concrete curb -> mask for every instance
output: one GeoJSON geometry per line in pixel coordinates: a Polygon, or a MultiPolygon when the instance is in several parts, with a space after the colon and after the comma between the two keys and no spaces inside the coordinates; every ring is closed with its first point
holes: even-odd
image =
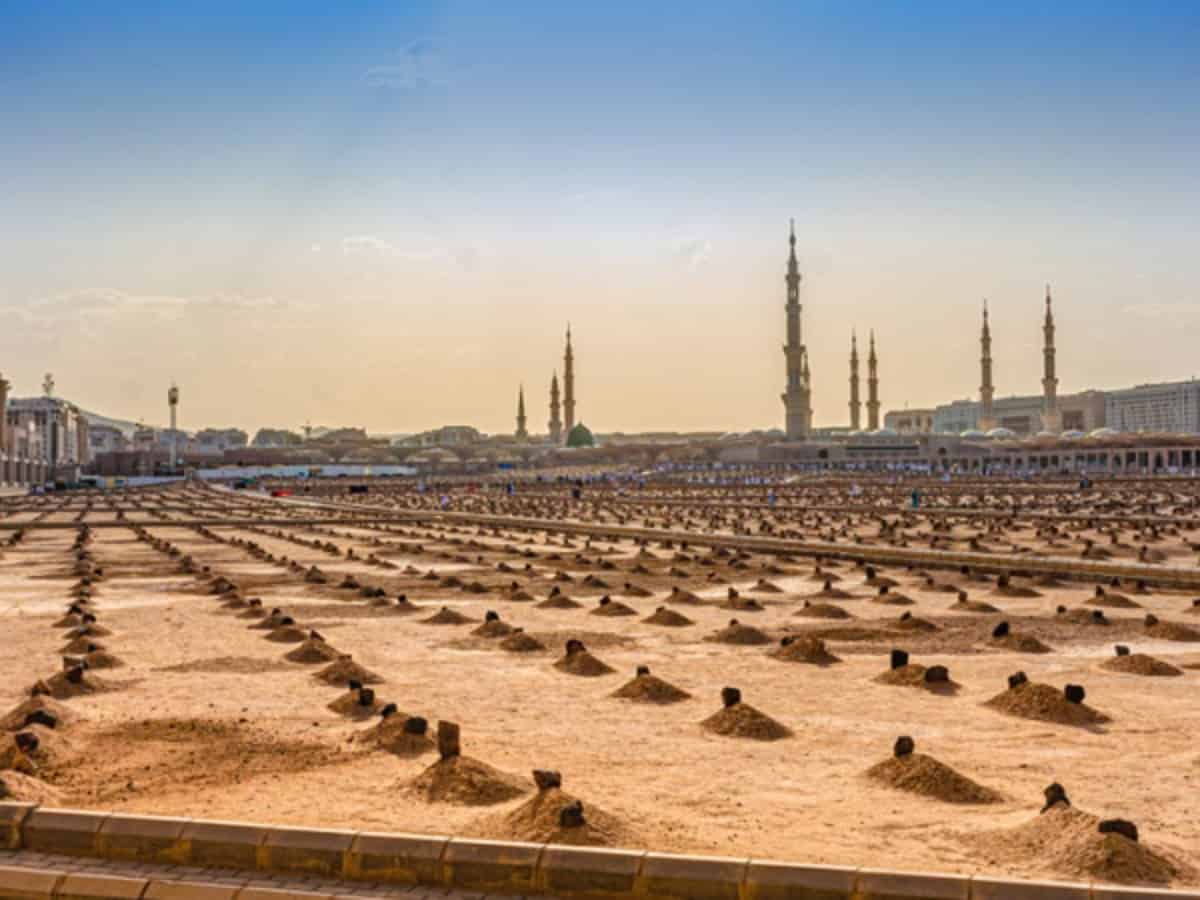
{"type": "MultiPolygon", "coordinates": [[[[1200,892],[1000,878],[987,875],[896,872],[884,869],[805,865],[769,860],[679,855],[632,850],[548,845],[439,836],[313,829],[44,808],[22,803],[0,803],[0,847],[123,862],[160,863],[295,875],[320,875],[368,883],[418,885],[527,896],[551,895],[564,900],[1200,900],[1200,892]]],[[[60,873],[0,865],[0,900],[285,900],[283,892],[266,888],[60,873]]]]}

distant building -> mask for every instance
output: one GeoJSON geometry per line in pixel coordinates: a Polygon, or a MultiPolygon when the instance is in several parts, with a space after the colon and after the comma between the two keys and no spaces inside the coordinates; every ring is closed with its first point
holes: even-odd
{"type": "Polygon", "coordinates": [[[98,424],[89,426],[89,441],[92,459],[103,453],[109,453],[122,451],[128,448],[129,442],[122,430],[114,426],[98,424]]]}
{"type": "Polygon", "coordinates": [[[481,442],[484,438],[479,430],[470,426],[456,425],[458,426],[447,426],[407,437],[399,441],[397,445],[403,447],[442,447],[465,446],[481,442]]]}
{"type": "Polygon", "coordinates": [[[1105,399],[1107,427],[1123,432],[1200,433],[1200,382],[1189,381],[1141,385],[1127,389],[1107,392],[1105,399]]]}
{"type": "Polygon", "coordinates": [[[884,417],[884,427],[902,435],[913,434],[925,434],[934,431],[934,423],[935,409],[908,409],[901,411],[894,411],[886,413],[884,417]]]}
{"type": "Polygon", "coordinates": [[[9,401],[5,415],[7,427],[23,442],[29,451],[28,456],[47,463],[51,467],[63,469],[85,465],[91,458],[91,451],[88,421],[78,408],[63,399],[51,396],[33,398],[16,398],[9,401]]]}

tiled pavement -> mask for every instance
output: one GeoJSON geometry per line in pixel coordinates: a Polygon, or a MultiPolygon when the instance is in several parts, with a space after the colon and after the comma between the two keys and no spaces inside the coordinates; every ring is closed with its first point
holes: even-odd
{"type": "MultiPolygon", "coordinates": [[[[27,851],[0,850],[0,896],[3,895],[4,870],[10,868],[46,870],[64,874],[99,875],[167,883],[228,887],[231,891],[242,888],[263,889],[313,895],[311,900],[327,898],[378,900],[485,900],[522,900],[511,896],[458,891],[441,888],[357,882],[311,876],[277,875],[262,872],[123,862],[54,855],[27,851]]],[[[195,894],[209,893],[202,890],[195,894]]]]}

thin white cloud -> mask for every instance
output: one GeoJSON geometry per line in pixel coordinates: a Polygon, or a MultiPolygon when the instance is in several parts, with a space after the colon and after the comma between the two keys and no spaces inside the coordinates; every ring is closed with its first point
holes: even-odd
{"type": "Polygon", "coordinates": [[[710,256],[712,251],[712,244],[708,239],[692,237],[679,240],[675,246],[675,255],[684,262],[689,269],[696,269],[703,265],[710,256]]]}
{"type": "Polygon", "coordinates": [[[419,39],[408,44],[397,53],[394,59],[367,68],[362,75],[363,82],[372,88],[395,90],[412,90],[447,84],[446,69],[443,57],[436,45],[426,39],[419,39]]]}

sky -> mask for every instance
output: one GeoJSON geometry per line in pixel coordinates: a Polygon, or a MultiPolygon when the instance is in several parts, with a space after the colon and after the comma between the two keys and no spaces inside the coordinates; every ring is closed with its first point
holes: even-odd
{"type": "Polygon", "coordinates": [[[511,432],[518,387],[524,383],[532,430],[545,431],[549,388],[569,322],[575,337],[577,416],[597,432],[781,428],[787,221],[795,219],[816,426],[847,423],[849,334],[876,332],[883,409],[927,406],[978,394],[980,303],[989,299],[997,396],[1040,391],[1042,294],[1050,282],[1055,297],[1060,394],[1200,375],[1200,6],[1194,3],[708,3],[266,2],[84,3],[8,0],[0,8],[0,364],[17,397],[38,394],[44,373],[53,372],[59,394],[96,413],[163,424],[170,382],[181,386],[181,427],[361,426],[378,433],[411,432],[451,423],[511,432]]]}

